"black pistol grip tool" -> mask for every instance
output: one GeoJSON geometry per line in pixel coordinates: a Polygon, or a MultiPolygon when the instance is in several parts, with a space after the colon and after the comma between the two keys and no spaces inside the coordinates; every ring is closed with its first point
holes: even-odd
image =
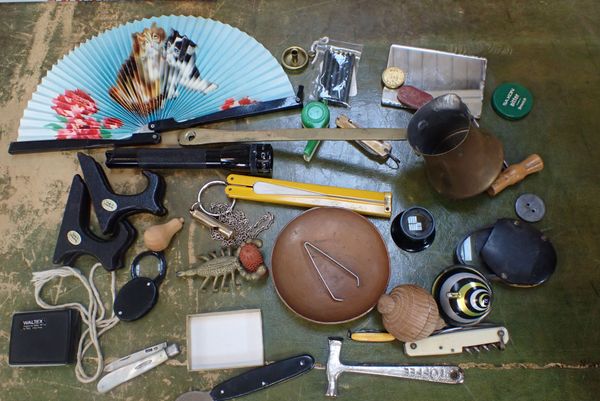
{"type": "Polygon", "coordinates": [[[148,212],[157,215],[165,215],[167,210],[162,204],[165,192],[165,182],[161,175],[147,171],[142,171],[148,181],[146,189],[141,193],[133,195],[123,195],[115,194],[102,168],[92,157],[79,152],[78,157],[86,184],[89,190],[92,202],[102,233],[107,234],[113,233],[117,221],[126,216],[143,212],[148,212]]]}
{"type": "Polygon", "coordinates": [[[100,238],[93,234],[89,228],[90,212],[90,196],[81,176],[74,175],[61,225],[53,259],[54,264],[71,265],[80,255],[89,254],[98,259],[104,268],[109,271],[115,270],[123,266],[123,259],[126,252],[136,237],[136,232],[133,226],[126,220],[119,221],[113,237],[107,240],[100,238]]]}

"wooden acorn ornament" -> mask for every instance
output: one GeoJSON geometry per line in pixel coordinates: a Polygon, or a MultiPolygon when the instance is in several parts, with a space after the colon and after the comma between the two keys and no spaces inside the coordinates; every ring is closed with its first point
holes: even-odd
{"type": "Polygon", "coordinates": [[[385,329],[397,339],[404,342],[413,342],[429,336],[432,332],[445,326],[444,322],[440,317],[437,305],[435,300],[429,292],[418,286],[410,284],[406,284],[395,287],[389,294],[385,294],[381,296],[378,302],[377,309],[382,315],[385,329]]]}
{"type": "Polygon", "coordinates": [[[180,217],[178,218],[174,218],[166,223],[149,227],[144,233],[144,244],[149,249],[156,252],[162,251],[168,247],[174,235],[183,228],[184,219],[180,217]]]}

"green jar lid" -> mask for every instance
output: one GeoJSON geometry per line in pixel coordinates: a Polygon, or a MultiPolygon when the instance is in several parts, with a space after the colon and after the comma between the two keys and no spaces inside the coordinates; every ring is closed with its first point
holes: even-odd
{"type": "Polygon", "coordinates": [[[531,92],[523,86],[517,83],[504,83],[495,89],[492,96],[492,108],[502,117],[511,120],[518,120],[525,117],[531,110],[533,105],[533,97],[531,92]]]}
{"type": "Polygon", "coordinates": [[[321,128],[329,126],[330,117],[330,113],[328,107],[324,103],[317,101],[313,101],[306,104],[303,108],[301,114],[301,119],[302,123],[305,128],[321,128]]]}

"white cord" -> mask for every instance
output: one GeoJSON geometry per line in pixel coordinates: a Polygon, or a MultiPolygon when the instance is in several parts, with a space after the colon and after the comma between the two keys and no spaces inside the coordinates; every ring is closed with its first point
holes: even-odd
{"type": "MultiPolygon", "coordinates": [[[[75,369],[75,374],[78,380],[83,383],[89,383],[98,379],[104,368],[104,361],[99,341],[99,337],[119,322],[113,311],[110,318],[105,319],[105,308],[93,280],[95,270],[103,265],[96,263],[91,269],[88,280],[79,270],[67,266],[39,272],[34,272],[32,282],[34,286],[36,303],[43,309],[54,309],[73,308],[79,311],[82,320],[88,327],[81,335],[78,347],[77,362],[75,369]],[[79,303],[67,303],[60,305],[50,305],[41,299],[41,292],[46,283],[57,277],[63,278],[74,277],[80,280],[88,292],[88,308],[79,303]],[[87,375],[83,367],[83,356],[92,345],[95,349],[98,359],[96,371],[93,376],[87,375]]],[[[111,295],[113,304],[116,294],[116,274],[113,270],[111,274],[111,295]]]]}

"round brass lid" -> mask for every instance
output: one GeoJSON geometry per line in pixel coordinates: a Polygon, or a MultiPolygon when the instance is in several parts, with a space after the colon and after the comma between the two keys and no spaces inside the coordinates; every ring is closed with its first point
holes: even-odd
{"type": "Polygon", "coordinates": [[[296,46],[291,46],[283,51],[281,58],[281,62],[284,68],[291,71],[297,71],[303,69],[308,63],[309,57],[306,51],[302,47],[296,46]]]}
{"type": "Polygon", "coordinates": [[[390,274],[389,259],[386,246],[377,228],[368,220],[355,212],[339,208],[315,208],[307,211],[292,220],[279,234],[273,249],[272,260],[272,276],[278,296],[293,312],[308,320],[319,323],[330,324],[346,322],[357,318],[367,313],[376,305],[379,298],[386,290],[390,274]],[[350,273],[331,260],[331,258],[350,271],[350,273]],[[311,255],[318,269],[312,264],[311,255]]]}

